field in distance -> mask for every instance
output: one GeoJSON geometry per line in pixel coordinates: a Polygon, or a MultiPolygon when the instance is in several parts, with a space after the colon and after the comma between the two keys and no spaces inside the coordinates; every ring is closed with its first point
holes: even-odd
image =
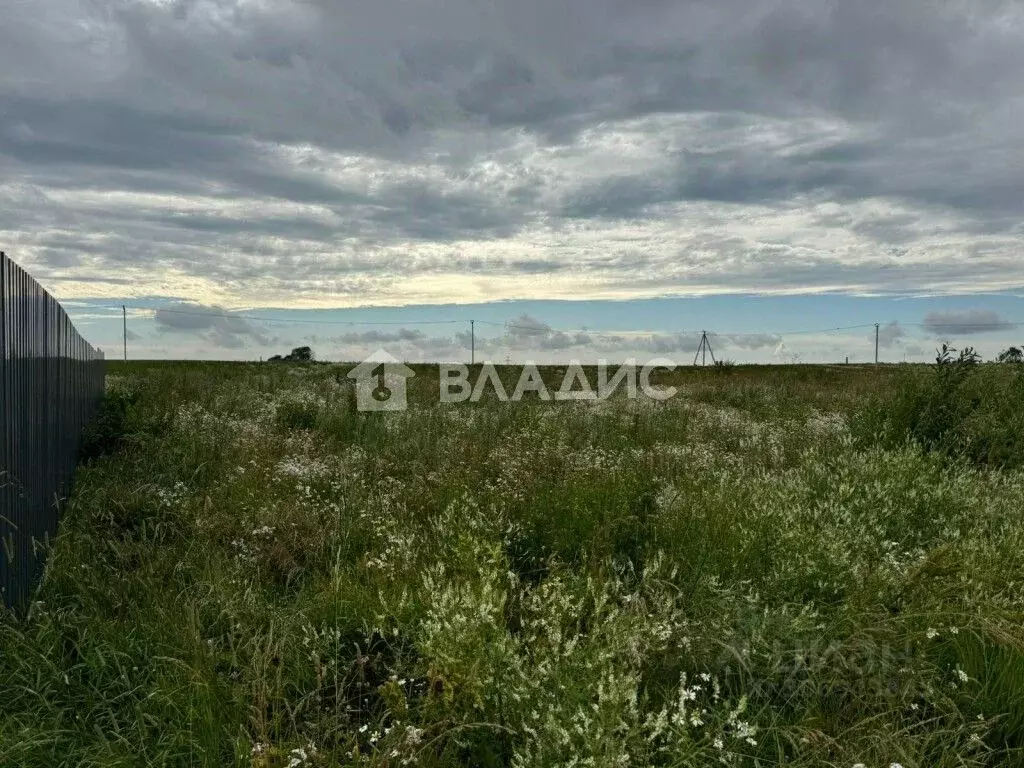
{"type": "MultiPolygon", "coordinates": [[[[360,412],[350,365],[271,363],[111,363],[102,419],[86,440],[85,458],[30,619],[0,618],[0,765],[53,766],[573,766],[1021,766],[1024,741],[1024,537],[1020,368],[957,363],[933,366],[743,366],[656,372],[651,383],[677,391],[664,401],[619,391],[603,400],[502,402],[489,391],[479,401],[440,403],[437,366],[412,366],[406,411],[360,412]]],[[[540,369],[547,391],[559,390],[566,368],[540,369]]],[[[522,369],[499,366],[504,389],[513,393],[522,369]]],[[[598,371],[584,370],[595,391],[598,371]]]]}

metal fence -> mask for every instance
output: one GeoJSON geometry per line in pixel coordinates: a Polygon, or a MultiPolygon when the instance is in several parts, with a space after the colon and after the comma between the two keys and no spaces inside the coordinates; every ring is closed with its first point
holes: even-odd
{"type": "Polygon", "coordinates": [[[0,585],[6,605],[24,605],[42,570],[47,541],[56,533],[60,499],[67,493],[77,461],[82,432],[96,411],[104,391],[104,356],[81,337],[60,305],[31,276],[0,252],[0,449],[0,585]]]}

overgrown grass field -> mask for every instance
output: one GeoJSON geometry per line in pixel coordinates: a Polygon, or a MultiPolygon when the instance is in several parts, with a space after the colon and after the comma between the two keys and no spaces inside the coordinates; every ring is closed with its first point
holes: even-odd
{"type": "Polygon", "coordinates": [[[935,767],[1024,765],[1024,494],[1021,372],[1014,366],[939,365],[928,369],[808,367],[684,370],[661,378],[680,392],[664,402],[621,397],[599,402],[437,403],[437,370],[419,366],[406,413],[358,413],[346,366],[310,364],[111,364],[103,419],[91,434],[43,584],[27,619],[0,618],[0,766],[518,766],[800,766],[935,767]]]}

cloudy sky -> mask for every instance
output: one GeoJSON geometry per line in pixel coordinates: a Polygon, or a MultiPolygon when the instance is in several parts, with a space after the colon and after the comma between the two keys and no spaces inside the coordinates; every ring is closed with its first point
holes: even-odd
{"type": "Polygon", "coordinates": [[[323,357],[342,358],[385,344],[414,359],[461,357],[472,318],[484,353],[495,357],[690,352],[706,327],[729,359],[813,361],[873,357],[874,322],[890,359],[928,359],[941,340],[974,344],[991,355],[1016,339],[1024,314],[1021,216],[1024,194],[1024,5],[998,2],[759,0],[424,0],[363,3],[262,0],[0,0],[0,245],[64,303],[85,334],[113,353],[119,349],[120,305],[129,305],[132,354],[140,356],[254,357],[313,340],[323,357]]]}

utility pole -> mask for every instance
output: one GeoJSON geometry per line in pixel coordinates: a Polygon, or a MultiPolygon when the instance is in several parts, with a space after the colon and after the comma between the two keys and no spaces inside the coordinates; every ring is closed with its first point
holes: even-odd
{"type": "Polygon", "coordinates": [[[706,331],[702,331],[702,335],[693,363],[696,367],[698,357],[700,357],[702,366],[706,365],[706,359],[708,354],[710,354],[713,362],[716,362],[714,356],[712,347],[707,335],[706,331]]]}
{"type": "Polygon", "coordinates": [[[876,334],[875,335],[875,364],[877,365],[879,362],[879,325],[877,322],[875,325],[876,334]]]}
{"type": "Polygon", "coordinates": [[[126,306],[122,304],[123,324],[123,341],[124,357],[124,361],[127,362],[127,336],[126,313],[126,306]]]}
{"type": "Polygon", "coordinates": [[[471,332],[471,365],[475,364],[475,320],[470,320],[471,332]]]}

